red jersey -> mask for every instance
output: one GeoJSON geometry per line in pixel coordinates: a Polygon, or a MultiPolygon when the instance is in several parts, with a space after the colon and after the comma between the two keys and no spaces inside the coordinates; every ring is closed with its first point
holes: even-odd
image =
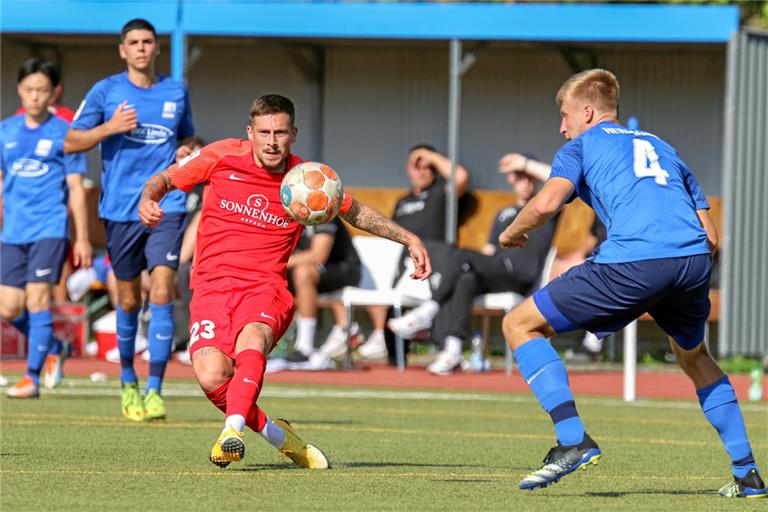
{"type": "MultiPolygon", "coordinates": [[[[286,213],[280,201],[280,186],[285,173],[271,173],[255,164],[251,141],[237,139],[223,139],[202,148],[168,169],[173,186],[187,192],[197,183],[208,182],[203,194],[203,203],[197,235],[194,272],[190,284],[191,289],[201,283],[225,277],[231,277],[253,282],[269,279],[285,281],[286,264],[298,241],[303,226],[286,213]]],[[[304,160],[289,154],[286,169],[290,169],[304,160]]],[[[351,205],[351,199],[345,195],[341,210],[347,211],[351,205]]]]}

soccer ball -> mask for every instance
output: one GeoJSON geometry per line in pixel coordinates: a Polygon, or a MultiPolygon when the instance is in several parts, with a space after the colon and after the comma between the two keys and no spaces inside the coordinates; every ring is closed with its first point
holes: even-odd
{"type": "Polygon", "coordinates": [[[281,202],[287,214],[300,223],[306,225],[316,225],[331,221],[338,213],[343,197],[343,191],[340,179],[334,170],[324,164],[316,162],[303,162],[290,169],[283,178],[280,192],[281,202]]]}

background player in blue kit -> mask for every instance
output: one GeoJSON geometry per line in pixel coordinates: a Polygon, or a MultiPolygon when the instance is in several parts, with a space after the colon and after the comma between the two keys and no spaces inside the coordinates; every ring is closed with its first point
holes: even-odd
{"type": "Polygon", "coordinates": [[[734,481],[720,489],[720,495],[732,497],[766,498],[766,490],[753,456],[741,411],[732,385],[702,342],[710,308],[709,293],[711,254],[717,247],[717,235],[708,211],[709,206],[694,176],[669,144],[650,133],[625,128],[618,124],[619,83],[613,73],[597,68],[574,75],[562,85],[556,96],[562,117],[560,132],[569,140],[555,156],[550,177],[538,195],[534,197],[499,238],[500,245],[507,247],[525,245],[530,231],[544,224],[569,198],[579,197],[592,207],[609,232],[606,240],[589,260],[558,277],[505,316],[503,326],[505,337],[514,350],[521,372],[544,409],[551,415],[558,441],[545,458],[543,467],[522,479],[520,489],[543,488],[575,470],[597,462],[602,454],[597,444],[587,435],[577,411],[563,363],[546,338],[569,330],[584,329],[601,336],[620,329],[647,311],[668,335],[678,362],[695,386],[704,415],[716,429],[732,462],[734,481]]]}
{"type": "Polygon", "coordinates": [[[18,73],[18,93],[25,112],[4,120],[0,126],[0,163],[2,179],[2,246],[0,250],[0,314],[28,336],[28,368],[24,377],[7,391],[8,396],[16,398],[38,397],[40,372],[52,342],[51,290],[58,280],[69,249],[68,200],[71,207],[75,227],[74,260],[75,265],[90,266],[92,251],[88,236],[87,217],[83,179],[86,168],[85,155],[65,155],[63,146],[68,127],[67,122],[49,113],[48,105],[60,77],[53,64],[37,59],[30,59],[23,64],[18,73]]]}
{"type": "Polygon", "coordinates": [[[169,166],[175,159],[187,156],[191,150],[186,145],[194,133],[187,88],[183,83],[155,72],[155,62],[159,49],[155,28],[147,20],[133,19],[122,27],[119,49],[120,57],[126,61],[127,71],[103,79],[93,86],[81,104],[66,139],[66,152],[83,152],[100,143],[103,163],[102,187],[103,191],[99,207],[100,216],[106,220],[107,247],[118,283],[117,332],[123,388],[121,402],[123,416],[136,421],[163,418],[166,413],[161,394],[164,371],[172,349],[174,276],[178,263],[185,211],[185,196],[180,190],[169,193],[161,203],[165,215],[162,223],[152,230],[139,223],[137,208],[143,185],[149,177],[169,166]],[[144,268],[150,269],[151,285],[149,297],[150,320],[149,331],[150,370],[143,402],[138,387],[138,380],[133,364],[139,310],[141,306],[140,275],[144,268]]]}

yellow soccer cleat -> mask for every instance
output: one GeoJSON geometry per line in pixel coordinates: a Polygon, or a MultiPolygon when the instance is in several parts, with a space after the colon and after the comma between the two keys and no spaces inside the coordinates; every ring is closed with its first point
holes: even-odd
{"type": "Polygon", "coordinates": [[[150,389],[144,398],[143,402],[144,414],[144,420],[149,421],[161,419],[165,419],[166,415],[166,410],[163,399],[159,393],[154,389],[150,389]]]}
{"type": "Polygon", "coordinates": [[[144,420],[145,412],[140,393],[139,392],[137,383],[133,383],[129,384],[124,384],[121,393],[121,407],[123,416],[130,420],[140,422],[144,420]]]}
{"type": "Polygon", "coordinates": [[[39,389],[31,377],[25,374],[18,382],[8,389],[6,393],[9,398],[39,398],[39,389]]]}
{"type": "Polygon", "coordinates": [[[275,419],[271,421],[276,425],[282,428],[285,432],[285,440],[279,450],[285,456],[292,460],[294,463],[303,468],[316,469],[325,469],[329,468],[329,461],[323,452],[314,445],[306,443],[296,435],[294,428],[287,420],[281,419],[275,419]]]}
{"type": "Polygon", "coordinates": [[[244,434],[231,427],[224,430],[220,435],[218,439],[212,448],[209,456],[209,460],[221,468],[225,468],[232,462],[238,462],[244,458],[245,450],[245,446],[242,438],[244,434]]]}

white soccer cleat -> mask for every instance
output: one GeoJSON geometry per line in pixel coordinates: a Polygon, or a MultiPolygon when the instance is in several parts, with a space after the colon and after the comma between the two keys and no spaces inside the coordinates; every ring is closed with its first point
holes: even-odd
{"type": "Polygon", "coordinates": [[[458,354],[452,351],[442,350],[438,355],[434,362],[430,364],[427,368],[429,372],[436,375],[445,376],[453,374],[454,370],[461,366],[464,357],[459,353],[458,354]]]}

